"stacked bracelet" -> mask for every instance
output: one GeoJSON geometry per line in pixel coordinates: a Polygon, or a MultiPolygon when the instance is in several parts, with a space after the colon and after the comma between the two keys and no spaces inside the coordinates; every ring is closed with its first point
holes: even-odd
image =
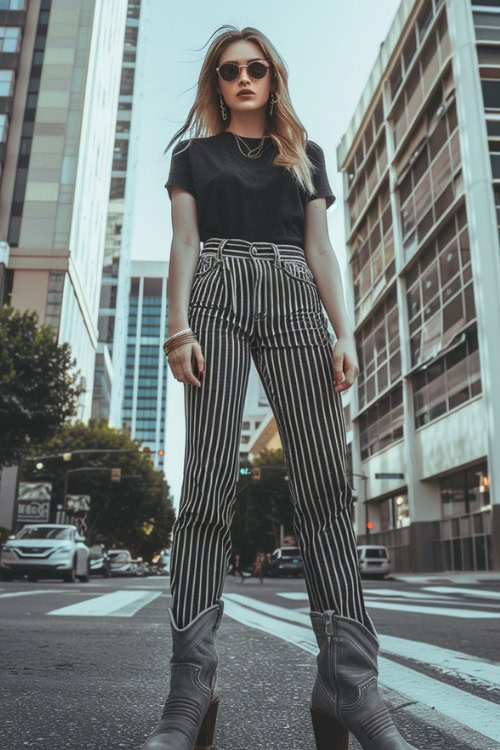
{"type": "Polygon", "coordinates": [[[184,345],[184,344],[197,341],[196,337],[190,328],[179,332],[170,337],[165,341],[163,345],[163,350],[167,357],[169,353],[178,346],[184,345]]]}

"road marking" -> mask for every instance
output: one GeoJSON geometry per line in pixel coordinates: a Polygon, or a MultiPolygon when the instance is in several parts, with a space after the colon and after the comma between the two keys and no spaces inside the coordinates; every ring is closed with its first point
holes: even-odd
{"type": "Polygon", "coordinates": [[[500,599],[500,592],[486,591],[479,589],[467,589],[454,587],[438,586],[428,586],[422,587],[426,590],[440,592],[447,594],[448,593],[454,593],[461,594],[466,596],[479,597],[487,599],[500,599]]]}
{"type": "MultiPolygon", "coordinates": [[[[476,696],[379,655],[378,662],[380,682],[413,700],[417,700],[468,727],[496,741],[500,741],[500,707],[488,700],[476,696]]],[[[276,636],[314,654],[318,653],[317,643],[311,626],[307,628],[277,619],[258,610],[279,611],[276,615],[296,622],[309,620],[307,616],[292,610],[267,604],[236,594],[226,594],[222,597],[225,602],[224,611],[232,618],[248,626],[276,636]],[[242,606],[245,599],[248,606],[242,606]]],[[[379,636],[382,650],[383,636],[379,636]]],[[[421,645],[416,641],[415,648],[421,645]]]]}
{"type": "Polygon", "coordinates": [[[454,650],[441,647],[421,641],[415,641],[394,636],[379,634],[380,647],[382,651],[424,664],[436,670],[441,674],[458,678],[471,685],[483,687],[490,691],[500,689],[500,663],[492,661],[454,650]]]}
{"type": "MultiPolygon", "coordinates": [[[[461,652],[432,645],[425,642],[380,634],[378,634],[381,650],[399,656],[411,659],[442,671],[448,670],[450,674],[467,682],[481,683],[488,690],[500,687],[500,663],[477,657],[461,652]]],[[[270,604],[237,593],[226,595],[232,600],[242,605],[264,613],[273,617],[288,620],[312,629],[310,616],[301,610],[287,608],[270,604]]]]}
{"type": "Polygon", "coordinates": [[[95,616],[131,617],[138,611],[161,595],[160,592],[151,592],[120,590],[61,608],[53,610],[46,614],[51,615],[74,616],[95,616]]]}
{"type": "MultiPolygon", "coordinates": [[[[429,606],[421,606],[408,603],[382,602],[375,599],[370,599],[369,593],[377,592],[377,596],[382,595],[391,596],[391,594],[386,593],[384,589],[369,589],[364,592],[365,603],[367,607],[399,611],[419,613],[467,619],[481,619],[490,618],[495,619],[500,618],[500,611],[477,610],[449,607],[440,607],[432,606],[433,600],[423,594],[419,595],[418,592],[397,592],[395,590],[393,595],[410,596],[414,593],[425,598],[429,600],[429,606]]],[[[298,592],[292,597],[280,592],[276,595],[296,600],[303,599],[308,600],[307,593],[298,592]]],[[[449,601],[451,605],[457,603],[445,598],[441,601],[449,601]]]]}
{"type": "Polygon", "coordinates": [[[367,607],[398,611],[411,612],[437,616],[445,616],[466,619],[496,619],[500,618],[500,611],[489,611],[460,609],[432,606],[421,606],[404,603],[386,602],[382,602],[373,600],[366,602],[367,607]]]}
{"type": "MultiPolygon", "coordinates": [[[[44,589],[42,590],[30,591],[16,592],[0,594],[0,598],[10,598],[23,596],[36,595],[48,593],[62,593],[60,589],[44,589]]],[[[77,591],[73,591],[70,593],[78,593],[77,591]]]]}

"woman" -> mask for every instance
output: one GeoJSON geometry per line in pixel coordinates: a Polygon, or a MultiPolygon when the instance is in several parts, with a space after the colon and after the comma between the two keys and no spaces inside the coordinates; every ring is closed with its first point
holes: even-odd
{"type": "Polygon", "coordinates": [[[347,749],[349,730],[370,750],[413,748],[399,735],[377,691],[377,633],[364,604],[351,518],[352,490],[346,478],[346,443],[341,391],[351,387],[358,373],[355,344],[344,305],[339,266],[327,235],[326,209],[334,202],[321,147],[309,140],[290,102],[285,64],[267,37],[251,26],[240,31],[225,25],[210,45],[201,70],[196,99],[187,120],[168,146],[195,121],[194,136],[174,147],[167,187],[172,204],[173,237],[170,262],[168,339],[164,347],[174,378],[185,384],[186,452],[179,513],[174,526],[171,565],[172,607],[168,609],[173,641],[169,695],[161,718],[142,750],[187,750],[212,748],[218,703],[216,635],[223,612],[222,591],[231,550],[230,531],[239,466],[240,429],[251,359],[256,365],[275,417],[283,445],[294,510],[294,527],[301,550],[312,624],[319,645],[318,668],[310,708],[318,750],[347,749]],[[326,309],[337,337],[334,347],[322,305],[326,309]]]}

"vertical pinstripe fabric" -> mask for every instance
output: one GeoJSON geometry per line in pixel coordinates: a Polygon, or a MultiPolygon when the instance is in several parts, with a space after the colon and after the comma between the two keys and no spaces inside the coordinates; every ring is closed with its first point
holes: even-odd
{"type": "Polygon", "coordinates": [[[345,456],[346,452],[345,426],[341,396],[334,388],[331,335],[316,285],[301,247],[212,237],[204,243],[192,283],[188,319],[205,356],[205,373],[200,388],[185,384],[186,445],[184,474],[178,515],[173,528],[170,580],[173,614],[181,628],[221,596],[231,552],[230,528],[235,508],[235,492],[239,474],[240,433],[251,358],[255,363],[275,417],[284,450],[294,511],[294,526],[303,561],[305,582],[312,611],[331,609],[371,627],[365,608],[357,558],[356,541],[350,514],[353,492],[346,478],[345,456]]]}

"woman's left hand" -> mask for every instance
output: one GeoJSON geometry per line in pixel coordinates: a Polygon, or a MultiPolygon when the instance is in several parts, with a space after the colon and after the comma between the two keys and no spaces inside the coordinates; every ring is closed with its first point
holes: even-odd
{"type": "Polygon", "coordinates": [[[353,385],[354,381],[358,374],[359,368],[354,337],[342,337],[337,339],[332,351],[332,355],[334,370],[335,390],[339,392],[345,390],[353,385]]]}

